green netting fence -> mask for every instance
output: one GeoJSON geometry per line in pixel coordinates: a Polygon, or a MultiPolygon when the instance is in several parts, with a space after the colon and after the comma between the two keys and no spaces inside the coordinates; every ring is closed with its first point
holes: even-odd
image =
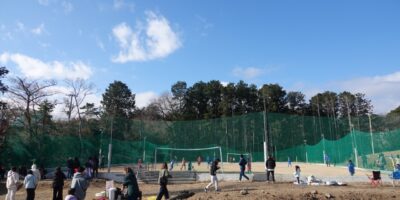
{"type": "MultiPolygon", "coordinates": [[[[112,164],[129,163],[136,163],[138,159],[144,159],[144,162],[154,162],[154,152],[156,147],[182,148],[202,148],[220,146],[222,150],[222,158],[225,162],[227,153],[250,153],[254,162],[264,161],[263,143],[265,139],[264,120],[267,125],[266,129],[270,135],[271,154],[279,161],[287,161],[288,157],[293,161],[324,163],[324,153],[328,155],[332,164],[343,165],[350,159],[358,163],[359,167],[386,169],[391,169],[392,165],[391,157],[396,158],[400,151],[400,133],[399,124],[392,121],[388,122],[379,116],[372,116],[370,121],[368,116],[347,118],[347,117],[338,118],[334,116],[321,117],[270,113],[265,117],[263,112],[214,119],[187,121],[155,121],[133,120],[124,123],[125,128],[129,124],[129,130],[125,132],[118,131],[122,129],[115,123],[112,154],[112,164]]],[[[84,135],[81,142],[77,135],[52,135],[40,134],[30,138],[22,131],[15,129],[7,135],[5,144],[0,153],[0,162],[6,165],[30,165],[34,159],[38,163],[48,166],[65,165],[67,157],[79,157],[83,163],[90,156],[100,156],[99,150],[104,158],[103,163],[107,162],[108,145],[110,141],[110,128],[105,128],[101,134],[84,135]]],[[[195,161],[199,155],[205,160],[209,157],[220,157],[213,151],[182,152],[178,151],[165,151],[157,154],[157,160],[167,162],[174,158],[195,161]]]]}

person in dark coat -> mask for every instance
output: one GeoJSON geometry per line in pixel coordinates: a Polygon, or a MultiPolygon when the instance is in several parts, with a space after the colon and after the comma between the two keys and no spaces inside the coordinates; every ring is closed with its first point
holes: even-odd
{"type": "Polygon", "coordinates": [[[161,169],[159,173],[159,177],[158,181],[160,186],[160,189],[158,194],[156,200],[161,200],[164,195],[165,199],[169,199],[169,192],[167,188],[168,180],[168,178],[171,178],[170,173],[169,175],[167,163],[164,162],[162,165],[161,169]]]}
{"type": "Polygon", "coordinates": [[[240,172],[239,181],[243,180],[242,179],[242,177],[246,178],[248,181],[249,179],[245,174],[245,169],[247,162],[243,155],[240,155],[240,162],[239,160],[240,172]]]}
{"type": "Polygon", "coordinates": [[[136,200],[141,196],[140,193],[139,187],[137,181],[137,179],[132,169],[128,167],[125,169],[126,176],[125,176],[123,184],[123,188],[127,187],[127,200],[136,200]]]}
{"type": "Polygon", "coordinates": [[[65,174],[62,172],[60,167],[57,167],[55,172],[52,185],[53,189],[53,200],[62,200],[63,196],[63,191],[64,181],[66,178],[65,174]]]}
{"type": "Polygon", "coordinates": [[[272,181],[275,182],[274,172],[275,166],[276,168],[276,163],[272,156],[270,155],[267,160],[266,163],[267,177],[267,181],[270,181],[270,174],[272,177],[272,181]]]}
{"type": "Polygon", "coordinates": [[[67,174],[67,178],[71,179],[73,177],[74,171],[74,162],[72,158],[70,158],[72,157],[68,158],[67,163],[68,172],[67,174]]]}
{"type": "Polygon", "coordinates": [[[79,159],[76,157],[75,156],[73,163],[73,168],[75,171],[76,173],[78,171],[81,166],[80,163],[79,159]]]}

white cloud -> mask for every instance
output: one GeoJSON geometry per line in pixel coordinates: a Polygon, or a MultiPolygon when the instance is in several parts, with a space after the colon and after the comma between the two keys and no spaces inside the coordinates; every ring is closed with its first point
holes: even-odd
{"type": "Polygon", "coordinates": [[[385,75],[370,77],[363,77],[350,80],[344,81],[337,83],[341,90],[347,90],[354,93],[358,92],[366,94],[367,97],[371,99],[375,112],[381,114],[386,113],[395,108],[400,106],[400,71],[398,71],[393,73],[385,75]]]}
{"type": "Polygon", "coordinates": [[[103,51],[105,51],[105,46],[103,42],[98,38],[96,38],[96,43],[99,48],[103,51]]]}
{"type": "Polygon", "coordinates": [[[74,79],[78,78],[87,79],[92,75],[92,71],[90,67],[81,61],[69,62],[54,61],[46,62],[21,54],[12,54],[5,52],[7,53],[0,54],[0,63],[6,64],[10,62],[16,64],[20,71],[24,76],[33,78],[50,79],[74,79]]]}
{"type": "Polygon", "coordinates": [[[125,63],[131,61],[146,61],[165,57],[172,53],[182,46],[177,33],[173,31],[167,19],[161,15],[157,15],[152,12],[146,12],[147,19],[146,20],[146,24],[143,28],[139,22],[135,31],[130,26],[125,23],[121,23],[113,28],[113,35],[119,43],[120,49],[119,55],[112,58],[112,62],[125,63]]]}
{"type": "Polygon", "coordinates": [[[25,25],[21,22],[17,21],[16,26],[17,24],[17,31],[24,31],[25,29],[25,25]]]}
{"type": "Polygon", "coordinates": [[[45,6],[49,5],[49,0],[38,0],[38,3],[41,5],[45,6]]]}
{"type": "Polygon", "coordinates": [[[194,16],[196,17],[196,18],[200,23],[201,24],[199,30],[201,36],[206,36],[208,35],[208,31],[215,26],[213,25],[215,24],[209,23],[207,19],[199,15],[194,16]]]}
{"type": "Polygon", "coordinates": [[[31,32],[36,35],[41,35],[46,32],[45,31],[44,23],[40,23],[42,24],[38,25],[38,27],[32,29],[31,32]]]}
{"type": "Polygon", "coordinates": [[[135,8],[135,4],[131,2],[130,3],[126,2],[124,1],[126,0],[114,0],[113,5],[114,9],[119,10],[125,8],[126,8],[132,12],[133,12],[135,8]]]}
{"type": "Polygon", "coordinates": [[[65,13],[69,13],[73,11],[74,8],[71,2],[67,1],[63,1],[61,4],[63,8],[65,13]]]}
{"type": "Polygon", "coordinates": [[[251,79],[259,76],[263,74],[264,72],[264,70],[259,68],[251,67],[243,68],[239,67],[235,67],[232,72],[234,76],[239,77],[245,79],[251,79]]]}
{"type": "Polygon", "coordinates": [[[135,97],[136,103],[136,105],[138,108],[142,108],[150,104],[154,99],[158,98],[158,96],[155,92],[149,91],[148,92],[138,93],[137,93],[135,97]]]}

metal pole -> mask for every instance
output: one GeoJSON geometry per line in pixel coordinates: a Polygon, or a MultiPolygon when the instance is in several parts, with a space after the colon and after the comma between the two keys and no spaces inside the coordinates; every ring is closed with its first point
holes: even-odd
{"type": "MultiPolygon", "coordinates": [[[[112,152],[112,148],[113,132],[113,128],[114,116],[112,116],[110,131],[110,141],[109,145],[108,160],[108,173],[110,173],[111,166],[112,152]]],[[[115,113],[115,104],[114,106],[114,115],[115,113]]]]}
{"type": "Polygon", "coordinates": [[[223,166],[222,152],[221,147],[219,147],[221,160],[221,167],[222,173],[224,173],[223,166]]]}
{"type": "Polygon", "coordinates": [[[371,145],[373,156],[375,153],[374,148],[374,144],[372,132],[372,124],[371,117],[371,113],[368,113],[369,121],[370,136],[371,138],[371,145]]]}
{"type": "Polygon", "coordinates": [[[264,135],[265,133],[264,138],[264,161],[266,161],[269,154],[269,141],[268,134],[267,121],[266,117],[267,119],[266,113],[267,115],[266,111],[267,113],[266,107],[266,103],[265,96],[263,96],[263,102],[264,110],[263,114],[264,124],[264,135]]]}
{"type": "Polygon", "coordinates": [[[146,141],[146,137],[142,138],[144,139],[143,146],[143,162],[145,162],[146,154],[144,153],[146,153],[145,149],[146,145],[145,147],[146,142],[144,141],[146,141]]]}

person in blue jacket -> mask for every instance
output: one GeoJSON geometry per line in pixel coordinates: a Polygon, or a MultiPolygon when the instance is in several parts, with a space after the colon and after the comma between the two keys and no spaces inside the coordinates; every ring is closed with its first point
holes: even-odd
{"type": "Polygon", "coordinates": [[[350,161],[349,159],[348,164],[348,170],[351,176],[353,176],[355,173],[355,167],[351,159],[350,161]]]}

